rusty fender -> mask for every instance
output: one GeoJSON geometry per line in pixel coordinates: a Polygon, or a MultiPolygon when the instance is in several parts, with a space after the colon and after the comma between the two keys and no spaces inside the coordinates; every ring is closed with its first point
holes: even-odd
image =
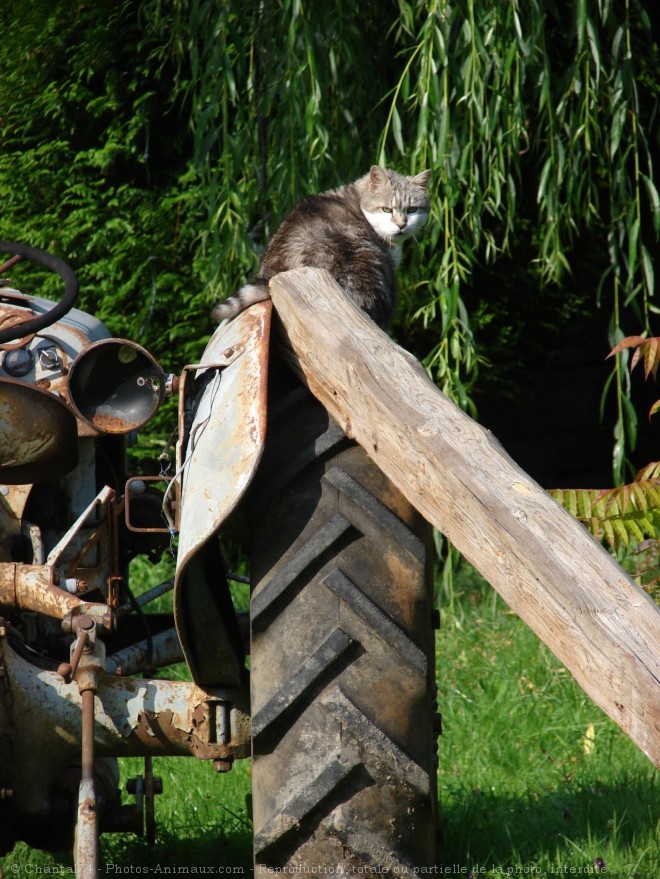
{"type": "Polygon", "coordinates": [[[178,449],[178,469],[182,476],[179,541],[174,591],[174,610],[176,629],[194,681],[202,686],[235,684],[240,678],[242,658],[235,659],[222,615],[217,609],[216,559],[208,553],[210,545],[247,490],[260,462],[265,442],[267,405],[268,361],[272,303],[268,301],[255,304],[230,321],[222,323],[211,338],[194,373],[188,372],[180,398],[180,443],[178,449]],[[187,385],[194,386],[189,395],[197,394],[193,424],[187,428],[184,411],[188,395],[187,385]]]}
{"type": "MultiPolygon", "coordinates": [[[[177,450],[186,463],[178,462],[183,475],[177,578],[191,555],[215,533],[236,506],[248,487],[261,457],[265,440],[268,362],[271,302],[263,302],[251,307],[230,322],[221,324],[207,346],[197,372],[198,380],[213,372],[212,364],[226,357],[230,363],[222,372],[217,387],[210,381],[201,397],[186,447],[177,450]]],[[[180,436],[186,435],[184,425],[180,422],[180,436]]]]}

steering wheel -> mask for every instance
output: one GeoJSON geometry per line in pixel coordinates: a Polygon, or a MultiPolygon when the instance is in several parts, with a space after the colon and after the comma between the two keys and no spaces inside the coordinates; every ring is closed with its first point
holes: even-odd
{"type": "MultiPolygon", "coordinates": [[[[45,313],[4,329],[0,329],[0,346],[12,341],[38,332],[44,328],[51,325],[74,307],[79,295],[79,285],[78,280],[73,270],[58,258],[39,249],[15,243],[0,241],[0,252],[11,254],[14,258],[6,263],[1,268],[6,268],[23,259],[32,261],[57,273],[64,280],[65,292],[60,301],[45,313]]],[[[0,286],[0,297],[3,290],[0,286]]]]}

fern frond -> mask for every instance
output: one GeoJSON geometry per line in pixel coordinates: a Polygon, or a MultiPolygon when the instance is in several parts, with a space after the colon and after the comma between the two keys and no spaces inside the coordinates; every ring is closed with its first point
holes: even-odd
{"type": "Polygon", "coordinates": [[[611,547],[628,546],[647,540],[660,540],[660,462],[654,462],[641,469],[633,482],[611,489],[555,489],[550,491],[551,496],[578,520],[582,522],[598,540],[605,540],[611,547]]]}

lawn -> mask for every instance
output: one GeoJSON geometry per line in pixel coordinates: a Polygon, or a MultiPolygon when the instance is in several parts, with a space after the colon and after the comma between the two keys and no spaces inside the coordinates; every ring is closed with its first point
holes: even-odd
{"type": "Polygon", "coordinates": [[[652,764],[587,697],[555,657],[482,581],[474,575],[460,578],[454,614],[446,617],[438,642],[437,675],[443,718],[439,786],[444,838],[441,861],[445,867],[465,868],[476,876],[523,875],[548,876],[604,873],[624,879],[657,879],[660,875],[660,779],[652,764]]]}
{"type": "MultiPolygon", "coordinates": [[[[451,612],[445,611],[437,645],[437,677],[444,732],[440,740],[439,795],[443,838],[436,875],[469,877],[593,875],[601,872],[619,879],[657,879],[660,875],[660,780],[650,761],[594,706],[554,657],[471,569],[465,568],[455,585],[451,612]]],[[[153,849],[134,837],[119,835],[102,837],[101,874],[111,876],[143,870],[158,874],[170,866],[188,870],[194,867],[250,875],[251,852],[249,807],[250,767],[246,760],[226,774],[217,775],[210,766],[186,758],[154,760],[155,772],[163,778],[164,794],[157,798],[158,839],[153,849]]],[[[34,875],[39,872],[62,873],[72,870],[69,857],[46,855],[21,845],[4,859],[4,875],[34,875]]],[[[121,765],[124,778],[141,771],[140,760],[130,760],[121,765]]]]}

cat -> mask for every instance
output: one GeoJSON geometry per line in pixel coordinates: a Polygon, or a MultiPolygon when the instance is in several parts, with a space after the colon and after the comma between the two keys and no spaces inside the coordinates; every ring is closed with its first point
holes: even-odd
{"type": "Polygon", "coordinates": [[[303,199],[284,219],[270,241],[262,259],[257,277],[226,300],[215,305],[211,315],[218,321],[233,318],[251,304],[269,299],[268,282],[277,273],[300,267],[313,267],[327,270],[355,303],[383,328],[388,328],[394,314],[396,295],[394,269],[399,264],[402,241],[416,236],[426,221],[429,211],[427,191],[430,175],[428,170],[411,177],[373,165],[368,174],[337,189],[303,199]]]}

